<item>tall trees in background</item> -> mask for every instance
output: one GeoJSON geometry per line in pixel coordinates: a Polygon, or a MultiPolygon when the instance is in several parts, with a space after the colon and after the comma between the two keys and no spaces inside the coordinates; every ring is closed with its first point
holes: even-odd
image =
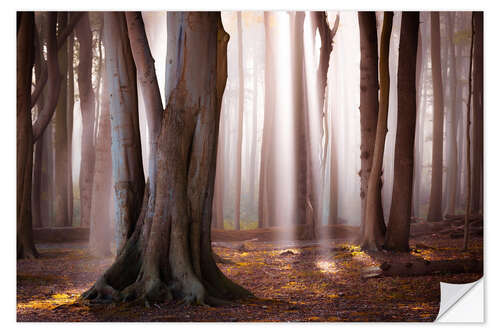
{"type": "Polygon", "coordinates": [[[158,141],[156,182],[156,196],[153,220],[139,219],[132,234],[113,264],[83,297],[92,299],[102,297],[117,300],[129,300],[137,298],[148,301],[155,301],[174,298],[182,298],[188,302],[216,304],[218,299],[248,295],[247,291],[227,279],[216,266],[212,256],[210,233],[212,198],[215,174],[216,148],[221,100],[227,76],[227,60],[226,55],[228,36],[223,29],[219,13],[199,12],[168,12],[168,38],[179,41],[167,49],[167,57],[173,67],[167,80],[168,104],[162,120],[162,126],[158,141]]]}
{"type": "Polygon", "coordinates": [[[390,250],[409,251],[409,240],[411,209],[413,186],[414,147],[416,114],[416,62],[418,42],[419,12],[402,12],[398,67],[398,109],[394,164],[394,178],[392,200],[384,247],[390,250]]]}
{"type": "Polygon", "coordinates": [[[145,185],[140,142],[136,77],[136,69],[130,46],[125,16],[123,12],[106,12],[104,16],[104,42],[106,58],[105,68],[110,102],[111,130],[112,144],[111,143],[115,214],[115,234],[116,248],[118,253],[132,233],[139,216],[145,185]]]}
{"type": "Polygon", "coordinates": [[[433,93],[433,124],[432,147],[432,166],[431,189],[429,205],[429,209],[427,217],[427,221],[440,221],[442,218],[442,193],[443,161],[443,120],[444,116],[443,93],[442,73],[441,64],[441,56],[440,23],[439,12],[431,12],[431,49],[433,93]]]}
{"type": "MultiPolygon", "coordinates": [[[[360,48],[361,52],[360,65],[360,111],[361,133],[361,168],[360,172],[361,182],[361,186],[360,193],[362,206],[361,235],[363,235],[366,227],[365,221],[366,209],[366,199],[368,191],[368,182],[372,168],[377,127],[377,122],[379,110],[378,87],[378,61],[376,17],[374,12],[359,12],[358,16],[360,32],[360,48]]],[[[377,233],[383,235],[385,224],[384,225],[380,188],[374,198],[377,223],[376,227],[377,233]]]]}
{"type": "Polygon", "coordinates": [[[390,81],[389,72],[389,48],[392,26],[393,12],[385,12],[381,36],[379,69],[380,75],[380,96],[374,150],[373,151],[373,158],[368,182],[365,213],[365,219],[361,243],[362,248],[372,250],[376,250],[380,248],[383,242],[385,231],[385,224],[382,215],[382,220],[380,220],[379,211],[379,206],[381,183],[381,176],[386,133],[387,133],[387,122],[389,102],[389,85],[390,81]]]}

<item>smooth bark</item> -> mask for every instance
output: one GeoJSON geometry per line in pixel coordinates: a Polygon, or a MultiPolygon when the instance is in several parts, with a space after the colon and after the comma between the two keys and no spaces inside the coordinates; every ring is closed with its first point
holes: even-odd
{"type": "Polygon", "coordinates": [[[409,243],[411,208],[413,187],[414,149],[416,114],[416,64],[418,41],[419,12],[403,12],[402,17],[399,49],[398,72],[398,108],[394,163],[394,180],[391,206],[384,247],[389,250],[404,251],[409,251],[409,243]]]}
{"type": "Polygon", "coordinates": [[[441,71],[440,38],[440,25],[439,12],[431,12],[431,57],[432,65],[433,99],[433,124],[432,147],[432,165],[431,188],[429,207],[427,218],[428,221],[438,221],[442,220],[442,196],[443,152],[443,120],[444,116],[443,93],[442,75],[441,71]]]}

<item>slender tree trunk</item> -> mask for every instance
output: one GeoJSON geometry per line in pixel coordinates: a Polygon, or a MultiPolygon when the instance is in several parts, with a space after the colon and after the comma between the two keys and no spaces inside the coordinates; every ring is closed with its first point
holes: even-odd
{"type": "Polygon", "coordinates": [[[433,116],[432,165],[431,190],[427,221],[438,221],[442,220],[442,194],[443,154],[443,116],[444,111],[443,100],[443,88],[441,72],[440,37],[440,27],[439,12],[431,12],[431,50],[432,70],[433,92],[433,107],[434,111],[433,116]]]}
{"type": "Polygon", "coordinates": [[[457,81],[457,72],[456,59],[455,44],[453,41],[455,22],[455,18],[456,14],[448,11],[447,15],[448,27],[448,39],[450,51],[450,79],[449,83],[450,93],[450,115],[449,123],[450,153],[448,157],[448,170],[447,174],[448,178],[447,183],[449,188],[448,192],[447,214],[455,215],[455,209],[457,186],[457,157],[458,153],[457,136],[457,126],[458,128],[456,103],[457,95],[457,89],[456,85],[457,81]]]}
{"type": "Polygon", "coordinates": [[[265,10],[264,14],[265,36],[266,55],[265,56],[265,95],[264,118],[261,153],[261,159],[259,183],[259,227],[268,227],[272,225],[273,213],[271,203],[273,200],[270,189],[272,187],[271,176],[272,169],[271,142],[274,125],[276,81],[275,80],[275,69],[274,44],[275,40],[271,25],[272,13],[265,10]]]}
{"type": "MultiPolygon", "coordinates": [[[[416,98],[417,116],[415,132],[415,136],[416,144],[414,156],[415,160],[414,165],[414,175],[418,175],[413,178],[414,183],[413,187],[412,206],[412,216],[419,217],[420,215],[420,183],[421,179],[420,174],[422,154],[422,146],[420,138],[422,129],[421,122],[422,124],[423,113],[425,109],[422,102],[423,78],[424,71],[423,58],[423,52],[422,35],[419,21],[418,45],[417,49],[416,70],[416,98]]],[[[419,20],[421,20],[420,16],[419,20]]]]}
{"type": "Polygon", "coordinates": [[[17,33],[16,82],[17,86],[16,115],[16,166],[17,170],[16,177],[17,200],[16,205],[17,220],[16,224],[17,230],[17,258],[34,258],[38,256],[34,243],[32,229],[31,202],[32,177],[33,155],[33,138],[31,120],[31,108],[30,103],[31,91],[32,71],[34,60],[34,12],[18,12],[17,21],[18,29],[17,33]]]}
{"type": "MultiPolygon", "coordinates": [[[[90,290],[83,294],[82,298],[111,298],[116,301],[129,300],[138,298],[149,302],[182,297],[186,302],[216,304],[218,299],[250,295],[247,291],[228,280],[217,267],[212,256],[210,233],[212,199],[215,173],[216,150],[221,100],[227,75],[226,57],[228,36],[223,29],[219,14],[206,12],[168,12],[168,39],[178,41],[168,48],[167,58],[175,70],[169,71],[167,90],[168,101],[158,140],[156,185],[156,197],[153,220],[147,220],[142,213],[135,228],[115,261],[90,290]]],[[[146,189],[144,204],[149,194],[146,189]]]]}
{"type": "Polygon", "coordinates": [[[239,73],[238,77],[239,81],[238,87],[239,91],[238,98],[237,125],[237,129],[236,154],[235,159],[236,163],[235,170],[236,174],[235,179],[235,184],[236,188],[234,200],[234,225],[236,230],[240,230],[240,215],[241,193],[241,178],[242,146],[244,99],[244,93],[245,89],[244,80],[243,47],[242,19],[241,14],[241,10],[237,14],[238,48],[238,63],[239,73]]]}
{"type": "Polygon", "coordinates": [[[398,108],[394,163],[394,179],[391,208],[384,247],[389,250],[404,251],[409,251],[409,240],[412,196],[413,188],[413,168],[417,97],[416,96],[416,64],[418,41],[419,12],[403,12],[402,17],[399,50],[398,73],[398,108]]]}
{"type": "Polygon", "coordinates": [[[472,133],[473,137],[472,142],[473,146],[472,163],[472,177],[471,184],[472,188],[471,201],[471,214],[478,214],[482,213],[483,173],[483,12],[474,12],[474,27],[475,35],[473,65],[473,118],[472,123],[473,129],[472,133]]]}
{"type": "Polygon", "coordinates": [[[81,216],[80,225],[85,226],[90,226],[90,220],[95,159],[94,127],[95,121],[95,98],[94,91],[92,87],[92,36],[88,13],[84,13],[76,27],[76,36],[80,44],[79,55],[78,82],[80,101],[80,106],[82,117],[82,128],[81,155],[79,184],[80,190],[80,212],[81,216]]]}
{"type": "MultiPolygon", "coordinates": [[[[33,227],[42,227],[43,223],[41,219],[41,199],[42,195],[41,191],[42,173],[42,163],[44,146],[41,139],[34,147],[33,177],[32,198],[32,221],[33,227]]],[[[34,63],[36,84],[38,84],[41,78],[42,67],[43,63],[42,60],[43,58],[41,42],[36,26],[34,29],[34,63]]],[[[37,101],[36,108],[38,116],[43,108],[43,96],[40,96],[37,101]]]]}
{"type": "Polygon", "coordinates": [[[111,127],[111,142],[113,176],[115,225],[115,234],[116,254],[120,253],[127,239],[131,236],[140,213],[145,184],[143,171],[139,127],[137,87],[136,82],[136,69],[130,46],[125,15],[121,12],[105,12],[104,17],[104,44],[106,53],[106,72],[109,88],[111,127]]]}
{"type": "MultiPolygon", "coordinates": [[[[69,189],[68,178],[68,144],[67,121],[68,114],[67,95],[67,91],[68,81],[67,76],[68,72],[67,55],[67,49],[63,48],[58,52],[59,66],[59,71],[62,75],[61,86],[55,113],[55,196],[55,226],[60,227],[72,225],[68,218],[69,214],[68,209],[68,193],[69,189]]],[[[67,24],[67,12],[60,12],[58,15],[58,35],[67,24]]]]}
{"type": "MultiPolygon", "coordinates": [[[[362,207],[361,208],[361,235],[364,235],[365,221],[366,200],[368,189],[368,182],[372,168],[376,136],[379,107],[378,94],[378,58],[377,41],[376,18],[374,12],[359,12],[358,16],[360,31],[360,48],[361,52],[360,73],[360,112],[361,134],[361,168],[360,172],[361,184],[360,194],[362,207]]],[[[376,196],[377,219],[383,222],[383,214],[380,188],[376,196]]],[[[380,224],[382,230],[385,226],[380,224]]]]}
{"type": "Polygon", "coordinates": [[[393,12],[384,12],[384,20],[382,29],[380,51],[379,72],[380,70],[380,100],[372,164],[368,182],[365,216],[365,221],[361,243],[362,248],[370,250],[376,250],[380,248],[383,242],[385,231],[385,225],[383,217],[379,217],[379,205],[381,185],[381,180],[382,166],[384,153],[385,139],[387,132],[387,122],[388,112],[390,79],[389,72],[389,48],[392,26],[393,12]]]}
{"type": "Polygon", "coordinates": [[[472,17],[472,32],[470,49],[469,66],[469,75],[468,79],[469,83],[468,88],[467,113],[466,126],[466,173],[467,177],[466,194],[466,206],[464,222],[464,232],[463,249],[464,251],[468,249],[469,233],[469,220],[471,205],[471,143],[470,127],[471,123],[471,102],[473,75],[473,56],[477,55],[473,53],[475,44],[476,34],[475,27],[476,29],[477,12],[473,12],[472,17]]]}
{"type": "Polygon", "coordinates": [[[295,169],[296,195],[296,208],[297,224],[305,224],[311,227],[312,234],[305,237],[314,237],[314,209],[312,195],[310,152],[308,148],[310,144],[308,129],[309,125],[307,101],[307,92],[305,88],[304,57],[304,27],[305,13],[298,11],[290,15],[291,31],[291,60],[293,112],[295,169]]]}
{"type": "MultiPolygon", "coordinates": [[[[68,194],[67,198],[68,212],[68,225],[73,225],[73,188],[72,165],[72,147],[73,125],[74,101],[74,68],[73,64],[74,46],[74,34],[71,34],[68,39],[67,56],[68,61],[67,63],[68,67],[67,69],[68,75],[67,98],[67,127],[67,153],[68,157],[67,170],[67,177],[68,194]]],[[[70,15],[68,12],[68,21],[70,21],[70,15]]]]}

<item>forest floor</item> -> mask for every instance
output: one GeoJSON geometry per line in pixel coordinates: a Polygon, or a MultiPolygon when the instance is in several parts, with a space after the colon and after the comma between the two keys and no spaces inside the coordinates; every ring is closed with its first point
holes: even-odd
{"type": "Polygon", "coordinates": [[[397,254],[385,252],[370,253],[363,251],[350,239],[335,239],[320,244],[311,241],[277,242],[256,240],[251,233],[247,235],[248,240],[234,240],[234,232],[229,232],[227,238],[220,230],[213,244],[214,250],[225,262],[217,264],[227,276],[252,292],[256,297],[220,307],[190,306],[174,301],[146,306],[131,303],[113,304],[84,304],[76,302],[79,296],[92,285],[99,276],[112,262],[113,258],[99,258],[90,256],[83,242],[37,245],[42,257],[36,260],[19,260],[17,264],[17,321],[157,321],[174,322],[223,321],[227,322],[284,321],[433,321],[439,312],[440,294],[439,282],[458,283],[468,283],[478,280],[482,273],[440,274],[404,277],[400,276],[367,277],[366,271],[383,263],[407,263],[470,259],[483,261],[483,238],[477,235],[472,237],[469,252],[461,252],[462,240],[431,233],[411,239],[411,253],[397,254]]]}

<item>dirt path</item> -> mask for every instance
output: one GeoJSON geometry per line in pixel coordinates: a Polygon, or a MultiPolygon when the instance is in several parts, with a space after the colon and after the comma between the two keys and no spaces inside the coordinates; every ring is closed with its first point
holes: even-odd
{"type": "Polygon", "coordinates": [[[483,260],[482,238],[473,238],[469,254],[460,252],[461,240],[448,239],[426,236],[411,242],[413,251],[409,254],[365,253],[355,246],[343,240],[331,241],[324,248],[313,242],[284,243],[248,241],[242,242],[214,242],[214,249],[217,254],[231,263],[218,265],[226,275],[254,293],[257,298],[237,302],[232,305],[215,308],[199,306],[189,306],[176,302],[151,304],[149,308],[136,304],[114,304],[82,305],[74,302],[112,262],[112,258],[97,258],[89,256],[84,243],[72,243],[38,246],[42,255],[39,260],[20,260],[17,265],[17,321],[24,321],[433,321],[439,310],[439,282],[466,283],[477,280],[482,274],[450,274],[413,277],[386,277],[370,279],[363,278],[363,271],[367,268],[379,265],[385,261],[398,261],[403,262],[421,260],[465,259],[472,258],[483,260]]]}

